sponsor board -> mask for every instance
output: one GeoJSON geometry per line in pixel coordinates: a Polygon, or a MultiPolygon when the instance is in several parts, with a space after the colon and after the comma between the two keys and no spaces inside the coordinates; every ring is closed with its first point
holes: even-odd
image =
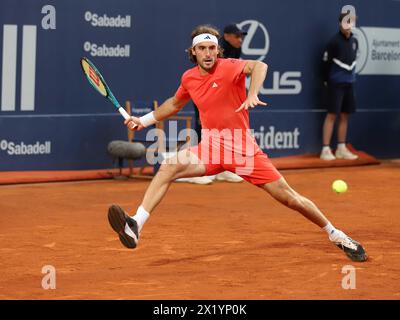
{"type": "Polygon", "coordinates": [[[299,142],[300,133],[299,128],[295,128],[291,131],[281,131],[277,130],[275,126],[270,126],[266,129],[264,126],[260,126],[258,131],[254,131],[254,136],[257,142],[261,149],[265,150],[278,149],[300,149],[300,140],[299,142]]]}
{"type": "Polygon", "coordinates": [[[370,27],[361,27],[353,29],[353,32],[359,43],[359,52],[357,60],[356,72],[361,75],[400,75],[400,29],[394,28],[370,27]]]}
{"type": "Polygon", "coordinates": [[[115,17],[116,16],[109,16],[106,14],[102,14],[102,15],[95,13],[90,12],[92,11],[86,11],[84,15],[84,17],[85,21],[89,22],[91,26],[96,27],[122,28],[131,28],[131,16],[129,15],[123,16],[119,15],[115,17]]]}
{"type": "Polygon", "coordinates": [[[36,155],[51,154],[51,142],[49,141],[41,142],[37,141],[36,143],[32,144],[27,144],[23,142],[16,143],[16,142],[4,140],[0,140],[0,151],[5,151],[9,156],[28,155],[36,155]]]}

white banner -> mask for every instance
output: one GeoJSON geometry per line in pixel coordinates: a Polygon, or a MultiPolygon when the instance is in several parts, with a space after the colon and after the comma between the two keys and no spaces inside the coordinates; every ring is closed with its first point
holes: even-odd
{"type": "Polygon", "coordinates": [[[368,27],[362,27],[354,29],[354,34],[359,43],[359,53],[357,59],[357,63],[356,72],[361,75],[400,75],[400,29],[394,28],[368,27]]]}

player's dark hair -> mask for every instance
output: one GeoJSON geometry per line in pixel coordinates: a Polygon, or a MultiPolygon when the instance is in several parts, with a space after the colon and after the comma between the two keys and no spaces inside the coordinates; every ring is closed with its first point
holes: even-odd
{"type": "MultiPolygon", "coordinates": [[[[220,34],[218,30],[218,29],[211,25],[199,25],[192,31],[191,36],[192,41],[194,39],[193,38],[199,35],[204,33],[208,33],[213,35],[215,36],[219,39],[220,38],[220,34]]],[[[190,47],[185,51],[187,51],[190,61],[196,64],[197,60],[196,56],[192,54],[192,47],[190,47]]],[[[218,52],[218,57],[221,58],[223,57],[223,48],[220,46],[218,46],[219,54],[218,52]]]]}

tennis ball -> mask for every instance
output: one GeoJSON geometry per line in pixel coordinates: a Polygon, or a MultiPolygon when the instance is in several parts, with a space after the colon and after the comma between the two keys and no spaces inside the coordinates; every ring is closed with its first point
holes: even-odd
{"type": "Polygon", "coordinates": [[[332,187],[333,191],[337,192],[338,193],[343,193],[347,191],[348,187],[345,181],[341,180],[336,180],[332,183],[332,187]]]}

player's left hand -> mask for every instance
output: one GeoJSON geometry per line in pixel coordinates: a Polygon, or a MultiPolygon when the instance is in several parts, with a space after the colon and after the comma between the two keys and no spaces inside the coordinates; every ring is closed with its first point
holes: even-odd
{"type": "Polygon", "coordinates": [[[253,108],[258,105],[266,106],[268,104],[259,100],[257,95],[246,96],[248,97],[246,99],[239,108],[235,110],[235,112],[239,112],[244,109],[247,110],[249,109],[247,108],[253,108]]]}

